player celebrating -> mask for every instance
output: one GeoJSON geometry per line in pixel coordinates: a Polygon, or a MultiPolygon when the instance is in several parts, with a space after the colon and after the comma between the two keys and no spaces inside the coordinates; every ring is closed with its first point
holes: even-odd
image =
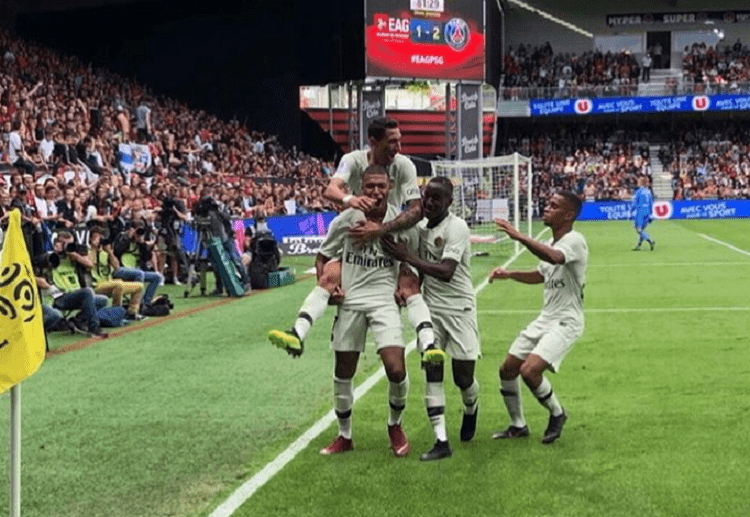
{"type": "Polygon", "coordinates": [[[639,240],[633,251],[639,251],[644,240],[649,243],[652,252],[655,247],[655,241],[651,239],[645,229],[652,220],[653,200],[653,196],[648,187],[648,178],[644,177],[639,177],[638,182],[639,187],[635,192],[633,200],[633,207],[634,227],[639,236],[639,240]]]}
{"type": "MultiPolygon", "coordinates": [[[[429,182],[423,194],[424,219],[418,223],[419,239],[419,255],[409,252],[404,243],[398,243],[388,236],[382,239],[384,249],[398,259],[406,262],[419,270],[423,277],[424,296],[430,311],[435,328],[436,344],[452,357],[453,381],[461,391],[464,406],[463,420],[460,435],[462,441],[471,440],[475,434],[478,406],[479,385],[474,376],[475,364],[480,352],[475,300],[470,271],[470,230],[463,220],[449,212],[453,197],[453,185],[449,179],[437,176],[429,182]]],[[[452,454],[447,436],[445,420],[445,395],[443,387],[444,365],[440,363],[423,363],[426,376],[425,400],[427,412],[437,440],[432,450],[421,455],[420,459],[426,461],[444,458],[452,454]]]]}
{"type": "MultiPolygon", "coordinates": [[[[413,227],[421,218],[421,201],[416,179],[416,168],[409,158],[399,154],[401,137],[397,121],[386,118],[373,119],[368,129],[370,149],[353,151],[343,156],[337,170],[324,193],[325,197],[346,207],[366,211],[374,206],[375,201],[362,192],[364,173],[369,165],[379,165],[385,168],[394,184],[387,201],[398,210],[406,203],[406,210],[393,219],[386,222],[376,222],[372,220],[360,220],[348,230],[354,241],[361,245],[371,242],[388,233],[397,232],[413,227]]],[[[268,338],[274,345],[285,350],[294,357],[301,355],[304,348],[304,341],[313,323],[322,316],[328,304],[340,302],[345,293],[341,288],[341,264],[339,260],[329,260],[318,274],[318,284],[303,302],[293,327],[287,331],[273,330],[268,333],[268,338]]],[[[417,291],[405,301],[409,321],[416,328],[421,350],[427,350],[428,359],[438,361],[443,358],[434,347],[434,337],[429,311],[421,294],[417,291]]],[[[398,283],[407,282],[410,272],[406,271],[398,283]]]]}
{"type": "Polygon", "coordinates": [[[552,196],[544,210],[543,223],[551,228],[553,237],[549,243],[542,243],[517,231],[508,221],[496,219],[497,227],[512,239],[520,242],[542,261],[535,271],[509,271],[501,267],[496,268],[489,274],[489,281],[496,279],[509,279],[528,284],[544,284],[544,304],[540,315],[517,336],[500,368],[500,390],[511,419],[511,424],[506,430],[495,433],[492,438],[517,438],[529,436],[529,431],[523,413],[518,377],[519,373],[539,402],[550,411],[549,422],[542,439],[543,443],[550,444],[560,437],[567,415],[557,398],[548,379],[542,375],[545,370],[557,372],[563,359],[583,332],[584,318],[582,305],[589,249],[583,235],[573,229],[573,224],[581,209],[581,201],[572,191],[562,191],[552,196]]]}
{"type": "MultiPolygon", "coordinates": [[[[335,412],[338,420],[339,434],[330,445],[320,450],[321,454],[341,453],[352,449],[351,422],[353,399],[353,380],[360,353],[364,351],[366,333],[369,327],[373,331],[377,349],[383,363],[389,382],[389,394],[390,414],[388,422],[388,433],[392,450],[396,456],[405,456],[410,450],[409,442],[401,427],[401,416],[406,403],[409,388],[399,310],[394,298],[400,266],[399,262],[383,252],[379,240],[364,246],[360,245],[348,230],[362,220],[379,224],[386,224],[397,217],[398,209],[387,201],[391,182],[385,167],[371,164],[362,177],[362,195],[373,201],[364,211],[353,208],[347,209],[333,220],[316,260],[318,272],[333,257],[341,257],[342,284],[346,295],[339,307],[332,331],[332,348],[335,354],[334,379],[335,412]]],[[[412,230],[403,235],[416,247],[416,231],[412,230]]]]}

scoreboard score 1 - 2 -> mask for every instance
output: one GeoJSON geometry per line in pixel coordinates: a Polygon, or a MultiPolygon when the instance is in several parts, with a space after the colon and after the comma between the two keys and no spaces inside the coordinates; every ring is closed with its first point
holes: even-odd
{"type": "Polygon", "coordinates": [[[366,0],[366,32],[365,37],[366,72],[369,77],[448,79],[471,81],[483,81],[485,64],[484,0],[451,0],[447,11],[444,0],[404,0],[366,0]]]}

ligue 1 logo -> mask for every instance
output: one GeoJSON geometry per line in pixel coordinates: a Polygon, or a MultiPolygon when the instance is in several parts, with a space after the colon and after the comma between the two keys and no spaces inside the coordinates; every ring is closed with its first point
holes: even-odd
{"type": "Polygon", "coordinates": [[[593,108],[593,104],[590,99],[584,98],[575,101],[574,108],[576,114],[583,115],[591,113],[593,108]]]}
{"type": "Polygon", "coordinates": [[[469,28],[466,22],[460,18],[453,18],[446,23],[444,29],[444,38],[446,43],[452,48],[457,51],[461,50],[468,44],[470,35],[469,28]]]}
{"type": "Polygon", "coordinates": [[[662,201],[658,202],[655,202],[653,208],[653,217],[657,219],[670,219],[673,213],[673,206],[671,202],[667,201],[662,201]]]}
{"type": "Polygon", "coordinates": [[[692,104],[694,111],[706,111],[710,105],[710,101],[708,97],[704,96],[695,96],[693,99],[692,104]]]}

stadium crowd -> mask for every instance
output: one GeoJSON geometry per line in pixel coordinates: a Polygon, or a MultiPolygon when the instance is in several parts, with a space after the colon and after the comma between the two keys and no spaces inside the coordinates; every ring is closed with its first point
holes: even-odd
{"type": "Polygon", "coordinates": [[[682,64],[685,83],[694,85],[695,91],[723,92],[731,92],[746,88],[746,84],[750,78],[750,48],[739,39],[732,44],[720,43],[716,47],[697,42],[684,48],[682,64]]]}
{"type": "Polygon", "coordinates": [[[155,223],[164,197],[174,196],[190,211],[209,185],[214,187],[213,195],[237,217],[269,216],[295,212],[320,211],[331,207],[321,196],[333,165],[280,146],[274,137],[248,130],[236,121],[225,122],[203,111],[189,109],[185,104],[154,94],[136,82],[101,69],[93,69],[77,59],[15,38],[6,31],[0,31],[0,123],[3,137],[0,162],[0,217],[4,217],[11,202],[24,206],[24,221],[39,232],[41,223],[51,230],[94,224],[114,227],[116,220],[155,223]]]}
{"type": "MultiPolygon", "coordinates": [[[[597,96],[636,95],[638,83],[649,82],[651,67],[660,68],[662,64],[654,49],[639,59],[628,51],[618,53],[595,51],[586,51],[580,54],[566,53],[554,53],[550,42],[540,46],[523,45],[511,46],[504,58],[505,73],[503,83],[503,96],[507,101],[537,97],[555,98],[597,96]]],[[[682,54],[683,84],[686,89],[698,92],[727,92],[746,91],[750,75],[750,47],[739,40],[733,43],[719,42],[715,47],[704,43],[695,43],[685,47],[682,54]]],[[[678,89],[677,78],[669,77],[665,85],[676,94],[678,89]]]]}
{"type": "MultiPolygon", "coordinates": [[[[198,201],[210,194],[228,215],[239,218],[322,211],[332,207],[321,195],[334,164],[282,147],[273,136],[249,130],[235,120],[228,122],[151,91],[134,81],[102,69],[95,69],[76,58],[18,39],[5,30],[0,30],[0,123],[3,141],[0,150],[0,237],[7,226],[11,208],[21,209],[23,231],[31,256],[37,258],[63,245],[63,252],[71,243],[58,244],[56,236],[73,237],[75,245],[93,230],[103,233],[102,241],[111,246],[119,235],[128,235],[142,250],[132,268],[141,271],[128,279],[150,283],[143,275],[154,274],[163,282],[162,274],[170,267],[169,279],[185,278],[185,271],[174,261],[174,235],[169,227],[190,220],[198,201]]],[[[146,289],[143,300],[147,304],[153,297],[155,289],[146,289]]],[[[87,260],[82,251],[74,261],[84,264],[87,260]]],[[[117,257],[120,269],[127,269],[121,256],[117,257]]]]}
{"type": "Polygon", "coordinates": [[[505,140],[501,155],[516,152],[531,157],[534,174],[532,196],[543,206],[549,192],[559,188],[571,190],[589,201],[621,200],[630,198],[640,176],[651,178],[650,160],[647,134],[610,127],[596,127],[580,128],[574,131],[564,126],[554,129],[537,129],[527,132],[515,131],[505,140]]]}
{"type": "Polygon", "coordinates": [[[504,58],[504,68],[503,97],[507,100],[537,97],[562,98],[566,97],[630,95],[637,86],[641,75],[641,66],[635,56],[628,52],[617,53],[594,51],[586,51],[579,55],[568,53],[554,53],[551,44],[548,42],[541,46],[523,45],[511,46],[504,58]]]}
{"type": "Polygon", "coordinates": [[[661,149],[660,157],[665,169],[673,175],[672,186],[674,199],[750,199],[750,161],[747,156],[750,149],[750,132],[745,123],[739,122],[718,125],[703,122],[699,125],[683,128],[672,133],[672,141],[661,149]]]}

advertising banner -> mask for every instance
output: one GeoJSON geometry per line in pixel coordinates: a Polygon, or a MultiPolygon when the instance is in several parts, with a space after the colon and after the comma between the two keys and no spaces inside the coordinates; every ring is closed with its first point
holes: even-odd
{"type": "MultiPolygon", "coordinates": [[[[676,201],[655,201],[652,215],[653,219],[721,219],[744,218],[750,217],[750,200],[697,200],[691,201],[680,200],[676,201]]],[[[586,221],[603,220],[627,220],[632,219],[632,205],[630,201],[613,202],[587,202],[583,204],[582,212],[578,219],[586,221]]]]}
{"type": "Polygon", "coordinates": [[[361,123],[360,134],[360,149],[363,149],[367,143],[367,130],[371,121],[377,118],[385,116],[385,91],[382,86],[362,91],[360,109],[361,107],[360,118],[361,123]]]}
{"type": "Polygon", "coordinates": [[[735,10],[733,11],[694,11],[672,12],[643,13],[613,14],[606,16],[606,22],[609,27],[622,27],[644,25],[660,25],[708,23],[712,22],[733,23],[750,23],[750,11],[746,10],[735,10]]]}
{"type": "Polygon", "coordinates": [[[483,82],[485,63],[484,0],[365,0],[365,19],[366,75],[372,77],[451,79],[483,82]]]}
{"type": "Polygon", "coordinates": [[[611,114],[674,112],[735,111],[750,110],[750,95],[721,94],[708,96],[703,95],[661,96],[638,97],[561,99],[550,100],[536,99],[530,100],[530,112],[532,117],[563,115],[588,115],[611,114]]]}
{"type": "MultiPolygon", "coordinates": [[[[320,243],[315,244],[319,239],[321,243],[331,222],[337,214],[336,212],[323,212],[325,213],[302,214],[291,216],[285,216],[267,217],[266,222],[268,227],[276,239],[280,249],[284,252],[293,251],[293,254],[302,254],[300,245],[294,246],[294,242],[300,242],[306,245],[309,254],[317,254],[320,243]],[[296,240],[291,237],[303,238],[296,240]],[[309,239],[305,237],[319,237],[309,239]]],[[[183,225],[182,242],[184,250],[189,253],[195,252],[198,248],[198,236],[194,229],[188,225],[183,225]]],[[[237,248],[241,252],[244,239],[245,229],[255,225],[254,219],[238,219],[233,222],[233,226],[237,248]]]]}
{"type": "Polygon", "coordinates": [[[458,104],[458,159],[461,160],[482,158],[482,118],[481,95],[480,86],[471,84],[458,84],[456,88],[456,92],[458,104]]]}

